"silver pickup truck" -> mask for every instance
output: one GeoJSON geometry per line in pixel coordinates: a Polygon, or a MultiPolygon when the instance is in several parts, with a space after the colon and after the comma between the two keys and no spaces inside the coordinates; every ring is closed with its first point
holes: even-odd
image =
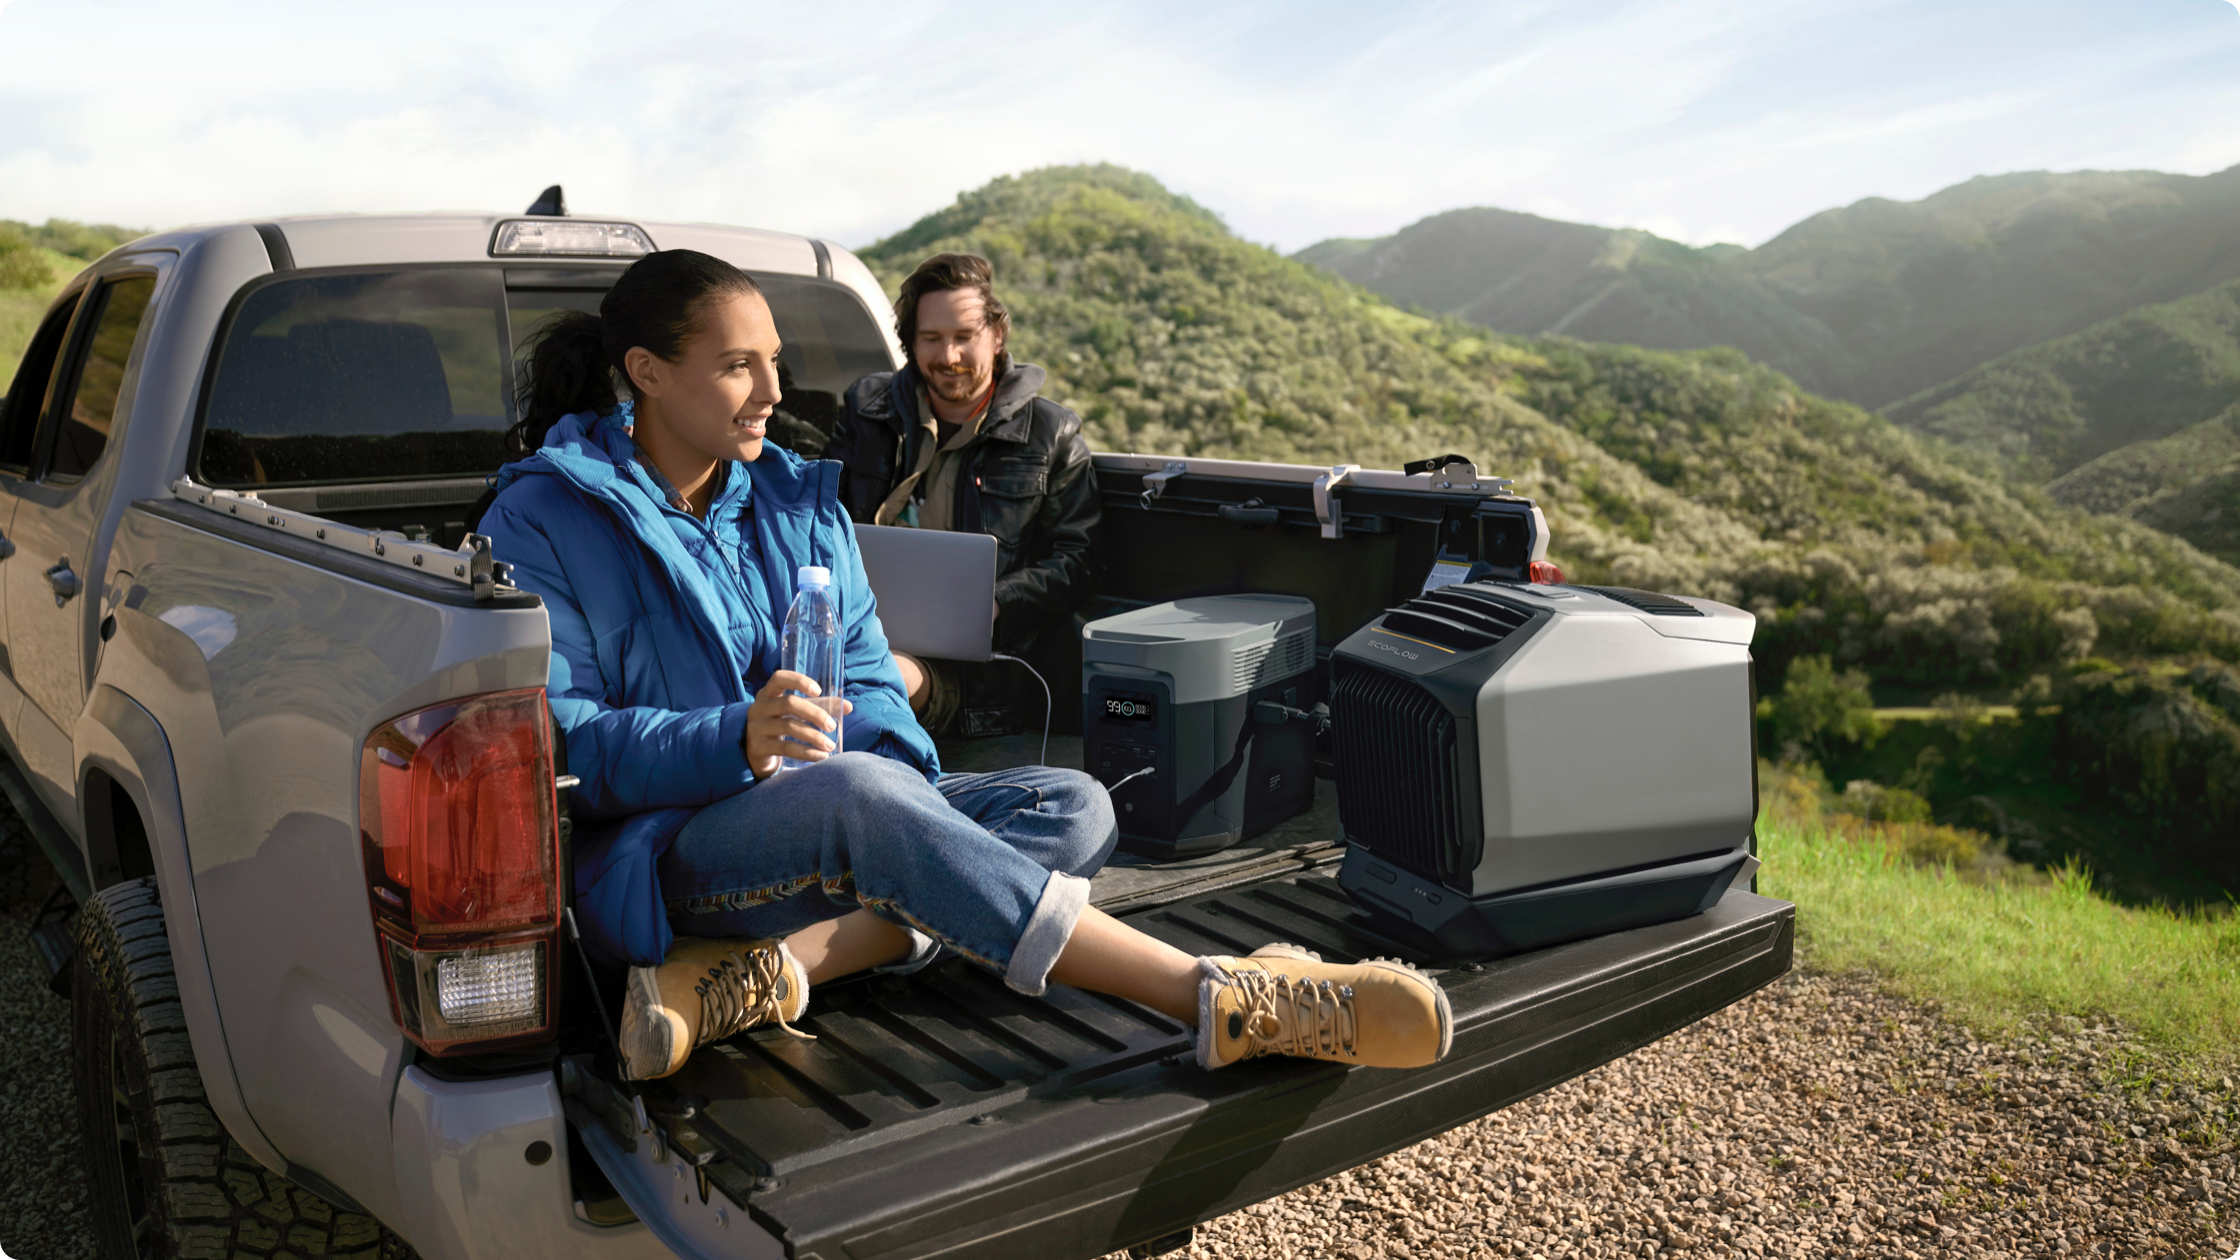
{"type": "MultiPolygon", "coordinates": [[[[1698,599],[1530,582],[1547,527],[1531,504],[1455,457],[1410,472],[1303,468],[1117,454],[1096,457],[1113,562],[1096,615],[1195,596],[1269,592],[1314,602],[1313,685],[1268,719],[1286,723],[1329,699],[1310,802],[1219,852],[1121,862],[1096,881],[1096,902],[1192,952],[1239,953],[1282,938],[1343,958],[1401,952],[1439,975],[1456,1017],[1452,1053],[1437,1066],[1406,1072],[1270,1059],[1207,1074],[1189,1062],[1186,1029],[1146,1009],[1062,988],[1027,999],[963,963],[822,986],[802,1027],[817,1041],[735,1037],[666,1082],[621,1081],[609,1047],[615,981],[571,937],[566,753],[544,721],[548,621],[469,524],[513,418],[515,345],[540,316],[596,301],[638,251],[687,246],[727,258],[761,280],[786,343],[779,438],[813,455],[854,377],[900,363],[874,276],[847,251],[813,239],[698,224],[463,214],[322,217],[180,229],[133,242],[91,266],[54,301],[0,405],[0,781],[68,890],[34,934],[74,1012],[76,1083],[104,1256],[749,1257],[1082,1257],[1175,1249],[1195,1224],[1425,1139],[1627,1053],[1746,995],[1790,966],[1794,908],[1747,892],[1754,796],[1746,614],[1698,599]],[[525,967],[477,967],[500,948],[530,951],[525,967]]],[[[1055,757],[1095,762],[1079,731],[1079,642],[1041,663],[1057,690],[1055,757]]],[[[987,768],[1035,756],[1042,735],[945,743],[950,768],[987,768]]]]}

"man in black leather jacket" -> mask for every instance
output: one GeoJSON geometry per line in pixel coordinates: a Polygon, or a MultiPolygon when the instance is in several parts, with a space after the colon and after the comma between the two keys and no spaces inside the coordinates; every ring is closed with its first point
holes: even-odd
{"type": "MultiPolygon", "coordinates": [[[[945,253],[926,259],[905,281],[896,305],[897,331],[910,363],[899,372],[871,374],[854,383],[824,455],[844,464],[842,499],[857,522],[988,533],[998,544],[996,645],[1008,655],[1048,658],[1073,631],[1071,613],[1095,593],[1104,573],[1101,509],[1089,453],[1076,413],[1039,395],[1046,373],[1037,365],[1013,363],[1007,351],[1010,314],[993,292],[991,264],[976,255],[945,253]]],[[[930,731],[983,735],[1018,730],[1043,703],[1042,691],[1006,661],[979,666],[899,657],[914,706],[930,731]]],[[[1071,677],[1050,682],[1058,697],[1068,694],[1071,677]]]]}

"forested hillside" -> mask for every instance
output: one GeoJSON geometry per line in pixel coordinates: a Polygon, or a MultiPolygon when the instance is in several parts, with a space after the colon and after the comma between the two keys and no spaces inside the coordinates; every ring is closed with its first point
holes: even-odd
{"type": "Polygon", "coordinates": [[[1876,407],[1948,381],[1999,355],[2074,332],[2142,305],[2173,300],[2240,276],[2240,167],[2203,177],[2137,172],[2023,173],[1975,178],[1913,203],[1874,198],[1812,216],[1756,249],[1693,249],[1643,233],[1558,223],[1498,210],[1463,210],[1437,215],[1378,241],[1326,241],[1298,255],[1407,305],[1517,334],[1564,333],[1586,339],[1677,349],[1729,344],[1783,371],[1810,390],[1876,407]]]}
{"type": "Polygon", "coordinates": [[[1896,688],[2006,687],[2088,655],[2148,656],[2199,651],[2240,659],[2240,572],[2150,528],[2065,508],[2030,490],[1964,469],[1881,417],[1812,395],[1732,350],[1666,353],[1553,338],[1521,340],[1401,311],[1323,272],[1235,238],[1212,213],[1141,175],[1111,167],[1077,167],[997,180],[863,253],[891,284],[923,255],[949,247],[990,255],[1017,314],[1016,351],[1052,371],[1051,393],[1080,409],[1099,448],[1321,462],[1341,459],[1385,466],[1450,448],[1471,452],[1550,509],[1559,561],[1576,576],[1714,595],[1756,609],[1768,620],[1760,645],[1773,683],[1791,655],[1828,651],[1896,688]]]}
{"type": "Polygon", "coordinates": [[[2134,443],[2166,439],[2215,417],[2240,400],[2240,280],[2175,301],[2142,307],[2067,336],[2011,353],[1884,409],[1894,421],[1993,458],[2027,480],[2044,481],[2134,443]]]}

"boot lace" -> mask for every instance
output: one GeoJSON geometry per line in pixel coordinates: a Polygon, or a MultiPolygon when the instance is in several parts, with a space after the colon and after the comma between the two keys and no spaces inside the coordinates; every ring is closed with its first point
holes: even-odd
{"type": "Polygon", "coordinates": [[[806,1041],[816,1037],[793,1028],[783,1015],[778,989],[783,976],[783,959],[775,945],[726,955],[694,985],[702,1004],[700,1027],[694,1049],[770,1022],[791,1036],[806,1041]]]}
{"type": "Polygon", "coordinates": [[[1355,1057],[1357,1028],[1353,988],[1347,985],[1251,970],[1231,972],[1235,984],[1242,990],[1240,1005],[1248,1047],[1241,1057],[1280,1054],[1298,1057],[1347,1058],[1355,1057]]]}

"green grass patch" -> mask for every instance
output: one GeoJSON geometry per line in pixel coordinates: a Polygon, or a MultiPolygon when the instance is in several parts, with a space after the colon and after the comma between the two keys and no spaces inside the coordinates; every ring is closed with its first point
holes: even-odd
{"type": "Polygon", "coordinates": [[[1910,997],[1937,999],[1962,1020],[1989,1033],[2011,1033],[2054,1016],[2115,1021],[2160,1050],[2213,1073],[2240,1064],[2240,913],[2116,905],[2095,892],[2090,872],[2074,864],[2045,876],[2020,868],[1962,870],[1909,853],[1898,828],[1870,826],[1837,816],[1813,817],[1775,804],[1760,823],[1761,891],[1798,904],[1801,960],[1820,971],[1870,970],[1910,997]]]}

